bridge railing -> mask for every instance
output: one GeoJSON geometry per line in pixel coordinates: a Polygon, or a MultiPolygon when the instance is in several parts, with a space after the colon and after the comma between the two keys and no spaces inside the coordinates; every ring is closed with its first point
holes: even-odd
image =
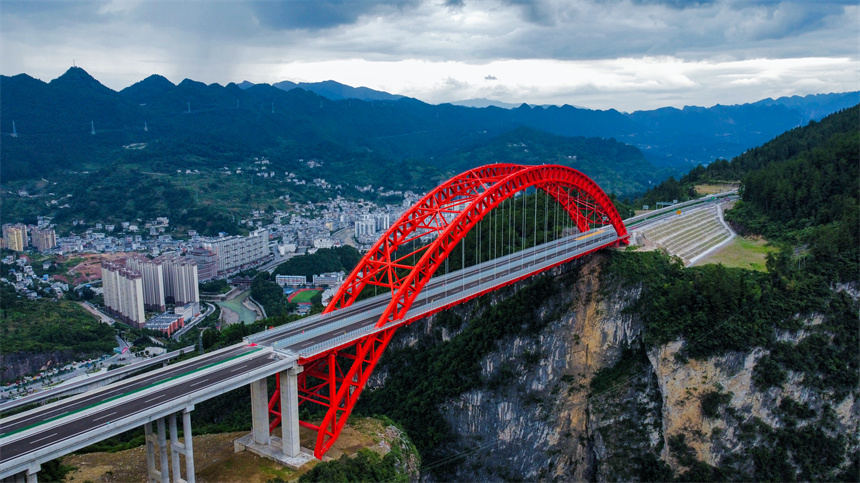
{"type": "MultiPolygon", "coordinates": [[[[475,294],[523,277],[523,270],[518,270],[500,277],[494,277],[491,281],[482,283],[463,292],[424,304],[414,312],[410,311],[409,319],[420,317],[473,296],[475,294]]],[[[588,243],[578,243],[555,247],[539,257],[542,261],[529,267],[529,272],[539,271],[559,263],[583,248],[591,249],[595,247],[609,244],[618,239],[614,232],[608,232],[587,241],[588,243]]],[[[376,328],[374,323],[305,348],[291,349],[301,357],[309,357],[386,329],[387,328],[376,328]]],[[[303,334],[278,342],[274,345],[276,349],[287,349],[290,345],[312,337],[307,334],[303,334]]],[[[481,278],[485,278],[491,270],[487,270],[465,278],[462,283],[467,284],[481,278]]],[[[444,293],[445,287],[436,287],[425,296],[429,298],[444,293]]],[[[350,317],[350,323],[338,323],[338,328],[346,327],[351,323],[366,317],[366,314],[350,317]]],[[[318,331],[317,335],[338,330],[327,326],[318,331]]],[[[522,261],[528,263],[528,256],[522,261]]],[[[518,251],[514,255],[523,253],[518,251]]],[[[456,282],[461,283],[461,279],[456,282]]]]}

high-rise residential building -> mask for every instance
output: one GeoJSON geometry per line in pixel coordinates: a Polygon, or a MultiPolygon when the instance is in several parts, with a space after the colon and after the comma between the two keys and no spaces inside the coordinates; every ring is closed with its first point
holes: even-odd
{"type": "Polygon", "coordinates": [[[376,236],[376,222],[371,218],[366,216],[364,219],[355,222],[355,235],[356,239],[360,240],[368,240],[376,236]]]}
{"type": "Polygon", "coordinates": [[[199,281],[204,282],[212,279],[216,277],[218,273],[218,259],[216,254],[212,251],[208,249],[200,247],[190,249],[187,256],[197,262],[199,281]]]}
{"type": "Polygon", "coordinates": [[[167,301],[176,305],[183,305],[191,303],[199,303],[199,283],[197,262],[183,257],[173,257],[164,259],[165,297],[167,301]]]}
{"type": "Polygon", "coordinates": [[[41,252],[45,252],[57,246],[56,235],[54,230],[50,228],[43,228],[41,229],[37,228],[32,230],[31,235],[31,239],[32,245],[36,247],[41,252]]]}
{"type": "Polygon", "coordinates": [[[163,312],[166,308],[165,304],[166,300],[165,296],[164,279],[164,259],[159,257],[154,259],[138,258],[129,258],[126,262],[127,267],[137,271],[141,274],[143,283],[144,305],[146,310],[163,312]]]}
{"type": "Polygon", "coordinates": [[[264,258],[269,255],[268,244],[268,232],[264,229],[253,231],[248,237],[236,236],[221,237],[213,239],[200,239],[201,246],[215,253],[218,260],[218,274],[223,275],[247,266],[264,258]]]}
{"type": "Polygon", "coordinates": [[[101,264],[105,304],[107,311],[125,322],[138,328],[142,328],[145,323],[143,281],[140,272],[127,268],[122,261],[106,261],[101,264]]]}
{"type": "Polygon", "coordinates": [[[18,223],[16,224],[5,224],[2,226],[2,230],[5,247],[14,251],[23,251],[28,243],[27,229],[26,225],[18,223]]]}

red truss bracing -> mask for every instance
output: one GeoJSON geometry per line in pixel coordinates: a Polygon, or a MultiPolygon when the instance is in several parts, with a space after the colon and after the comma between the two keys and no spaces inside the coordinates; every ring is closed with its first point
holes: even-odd
{"type": "MultiPolygon", "coordinates": [[[[385,329],[359,340],[349,347],[336,349],[298,362],[305,367],[298,377],[300,404],[311,402],[326,408],[326,416],[319,426],[301,420],[300,425],[316,430],[318,434],[314,455],[319,458],[329,449],[338,436],[366,382],[391,338],[421,290],[455,247],[484,216],[504,201],[531,187],[541,189],[559,203],[581,232],[600,226],[613,226],[621,242],[626,242],[627,232],[619,214],[606,194],[588,177],[573,168],[557,165],[526,166],[511,164],[494,164],[467,171],[447,181],[430,192],[398,219],[362,258],[324,311],[329,312],[351,305],[366,286],[370,285],[388,288],[393,298],[375,326],[385,329]],[[416,247],[406,254],[397,250],[416,247]]],[[[273,429],[280,421],[279,395],[277,389],[269,404],[273,429]]]]}

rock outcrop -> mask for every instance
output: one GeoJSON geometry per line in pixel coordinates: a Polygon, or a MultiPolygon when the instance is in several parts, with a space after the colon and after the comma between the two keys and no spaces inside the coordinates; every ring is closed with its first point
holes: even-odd
{"type": "MultiPolygon", "coordinates": [[[[698,360],[687,360],[680,351],[684,340],[648,348],[643,340],[644,322],[631,308],[642,293],[641,288],[622,288],[601,274],[608,255],[596,254],[558,269],[551,275],[561,290],[535,304],[536,317],[543,320],[539,331],[525,331],[497,340],[495,349],[480,360],[481,383],[441,404],[441,413],[455,436],[436,452],[448,455],[442,465],[425,456],[425,465],[435,469],[422,477],[464,481],[497,480],[552,480],[556,481],[663,480],[687,472],[695,479],[754,478],[756,452],[766,448],[784,431],[812,431],[813,424],[824,428],[814,436],[841,445],[840,461],[833,467],[846,468],[857,451],[860,410],[857,390],[837,401],[832,394],[812,390],[794,373],[781,388],[758,389],[753,382],[754,367],[767,350],[762,348],[698,360]],[[809,413],[801,420],[786,417],[785,404],[797,404],[809,413]]],[[[438,327],[436,316],[413,324],[395,337],[392,350],[428,343],[448,343],[473,323],[481,323],[481,314],[531,283],[527,281],[452,309],[465,321],[460,327],[438,327]]],[[[383,360],[369,387],[382,387],[395,369],[383,360]]],[[[796,341],[805,337],[803,330],[786,335],[796,341]]]]}

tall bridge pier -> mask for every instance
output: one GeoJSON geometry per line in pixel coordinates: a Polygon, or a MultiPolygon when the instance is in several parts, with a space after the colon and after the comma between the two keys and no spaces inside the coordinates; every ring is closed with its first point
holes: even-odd
{"type": "Polygon", "coordinates": [[[234,442],[234,452],[248,451],[296,469],[314,458],[312,454],[301,452],[298,409],[299,404],[298,375],[304,370],[300,365],[277,373],[280,391],[277,401],[271,401],[268,394],[266,377],[251,382],[252,432],[234,442]],[[281,437],[273,436],[272,432],[277,426],[279,421],[281,425],[281,437]],[[277,417],[275,421],[270,421],[270,416],[273,412],[277,417]],[[275,402],[279,403],[280,411],[275,410],[275,402]]]}
{"type": "Polygon", "coordinates": [[[183,426],[183,442],[179,442],[176,418],[176,412],[156,420],[157,433],[153,432],[152,422],[147,422],[144,426],[146,445],[146,452],[148,476],[148,481],[152,483],[168,483],[170,479],[170,472],[168,468],[168,452],[170,455],[173,481],[177,483],[181,482],[194,483],[195,480],[192,437],[190,413],[193,409],[193,405],[182,410],[183,426]],[[186,480],[181,478],[179,454],[185,456],[186,480]],[[165,429],[165,418],[169,429],[169,445],[167,439],[167,433],[165,429]],[[156,467],[156,452],[159,456],[158,470],[156,467]]]}

